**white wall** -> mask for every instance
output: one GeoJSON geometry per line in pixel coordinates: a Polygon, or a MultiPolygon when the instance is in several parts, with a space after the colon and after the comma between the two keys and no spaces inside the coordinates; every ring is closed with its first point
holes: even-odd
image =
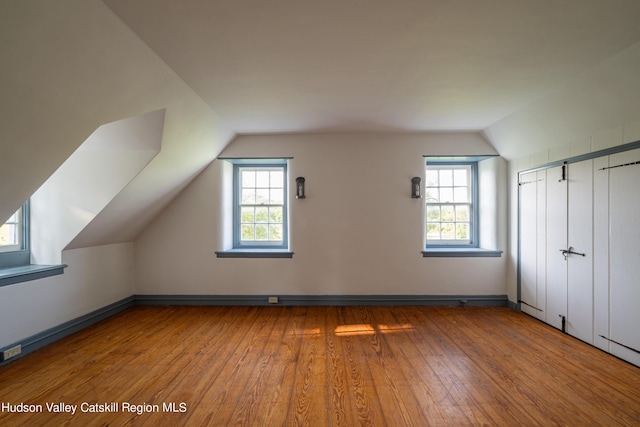
{"type": "MultiPolygon", "coordinates": [[[[293,157],[289,166],[289,183],[291,187],[297,175],[306,177],[307,199],[298,200],[290,193],[290,248],[295,253],[292,259],[218,259],[214,252],[224,248],[229,236],[228,221],[222,201],[229,176],[225,161],[216,161],[197,178],[142,234],[136,242],[136,294],[174,294],[249,295],[253,294],[328,295],[406,294],[429,295],[489,295],[506,293],[504,258],[423,258],[423,201],[410,198],[410,183],[413,176],[424,176],[424,155],[471,155],[496,154],[491,146],[476,133],[463,134],[341,134],[242,136],[233,141],[220,156],[225,157],[293,157]]],[[[506,225],[496,217],[495,236],[485,239],[497,243],[500,250],[505,247],[506,225]]],[[[506,212],[505,196],[505,178],[492,184],[500,188],[494,196],[498,212],[506,212]]]]}
{"type": "Polygon", "coordinates": [[[507,164],[503,158],[499,157],[494,157],[479,162],[479,179],[481,190],[479,196],[480,222],[480,244],[481,248],[506,250],[505,246],[507,233],[507,213],[506,209],[507,203],[506,183],[507,171],[507,164]]]}
{"type": "Polygon", "coordinates": [[[69,265],[64,274],[43,279],[0,287],[0,322],[3,326],[0,330],[0,347],[4,347],[23,339],[133,295],[134,243],[124,243],[64,251],[61,261],[69,265]]]}

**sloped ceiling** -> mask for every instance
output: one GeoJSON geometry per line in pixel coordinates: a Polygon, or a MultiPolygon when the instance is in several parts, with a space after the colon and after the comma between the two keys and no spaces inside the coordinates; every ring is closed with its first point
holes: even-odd
{"type": "MultiPolygon", "coordinates": [[[[484,130],[485,137],[494,143],[495,148],[507,157],[516,157],[519,153],[528,154],[537,151],[541,148],[551,148],[555,145],[582,140],[599,131],[611,129],[630,122],[637,122],[640,118],[640,42],[579,73],[572,79],[565,82],[554,91],[493,124],[484,130]]],[[[619,143],[632,142],[621,139],[619,143]]]]}
{"type": "Polygon", "coordinates": [[[94,131],[103,125],[158,110],[165,111],[161,125],[162,150],[106,207],[94,220],[96,226],[84,233],[76,244],[105,244],[133,240],[152,218],[202,170],[209,164],[234,136],[233,132],[213,110],[112,12],[101,0],[66,0],[61,2],[26,0],[0,2],[0,141],[0,221],[8,217],[45,182],[94,131]]]}
{"type": "Polygon", "coordinates": [[[131,241],[237,134],[297,132],[454,131],[480,132],[504,157],[515,158],[640,117],[640,13],[639,0],[448,0],[326,0],[320,1],[276,0],[267,2],[255,0],[67,0],[60,2],[41,0],[0,0],[0,218],[8,218],[100,125],[158,110],[165,110],[161,151],[105,208],[73,246],[131,241]]]}
{"type": "Polygon", "coordinates": [[[482,131],[498,151],[508,158],[535,152],[566,138],[578,137],[598,126],[617,125],[622,117],[640,116],[640,109],[636,101],[619,102],[621,92],[631,97],[640,95],[640,79],[629,78],[640,73],[637,51],[640,38],[640,3],[636,0],[484,0],[401,0],[392,2],[380,0],[268,1],[244,0],[105,0],[106,4],[238,133],[354,131],[432,131],[463,130],[482,131]],[[607,116],[593,121],[603,111],[607,116]]]}

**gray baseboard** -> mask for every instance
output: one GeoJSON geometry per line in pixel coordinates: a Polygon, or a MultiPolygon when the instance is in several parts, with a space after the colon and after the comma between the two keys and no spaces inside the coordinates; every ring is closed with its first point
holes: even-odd
{"type": "Polygon", "coordinates": [[[135,297],[131,296],[74,319],[26,338],[18,342],[8,346],[0,350],[0,356],[2,351],[20,344],[22,346],[20,355],[5,361],[0,361],[0,366],[6,364],[62,338],[70,335],[92,325],[113,315],[127,308],[132,307],[135,303],[135,297]]]}
{"type": "Polygon", "coordinates": [[[366,305],[421,305],[444,306],[507,306],[509,302],[506,295],[449,295],[445,296],[439,295],[135,295],[135,305],[268,305],[301,306],[333,306],[366,305]],[[270,304],[267,299],[271,296],[278,296],[278,304],[270,304]]]}

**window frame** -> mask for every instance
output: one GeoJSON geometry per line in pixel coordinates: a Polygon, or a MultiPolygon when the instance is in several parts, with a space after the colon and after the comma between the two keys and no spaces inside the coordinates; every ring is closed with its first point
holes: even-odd
{"type": "Polygon", "coordinates": [[[432,249],[472,249],[479,248],[479,233],[480,223],[478,203],[479,203],[479,193],[478,164],[478,160],[442,160],[431,158],[427,158],[425,164],[425,177],[430,165],[442,169],[449,167],[463,166],[470,168],[469,182],[470,190],[469,214],[470,238],[469,242],[458,243],[454,240],[439,241],[429,240],[427,237],[427,212],[429,203],[426,194],[427,183],[425,178],[425,184],[424,188],[425,196],[425,208],[423,220],[423,234],[425,245],[425,250],[432,249]]]}
{"type": "Polygon", "coordinates": [[[30,241],[30,213],[29,202],[28,200],[15,212],[19,212],[19,244],[17,245],[6,245],[11,247],[9,248],[6,247],[0,250],[0,269],[4,269],[22,266],[29,265],[31,260],[30,241]]]}
{"type": "MultiPolygon", "coordinates": [[[[245,162],[234,162],[233,169],[233,250],[274,251],[287,251],[289,246],[288,237],[288,211],[289,207],[288,194],[288,163],[286,159],[275,159],[267,161],[253,162],[249,160],[245,162]],[[263,241],[255,240],[248,242],[243,242],[241,238],[242,219],[241,216],[242,203],[240,174],[243,169],[265,170],[281,169],[283,173],[283,178],[282,187],[283,191],[282,218],[282,240],[274,243],[267,240],[263,241]]],[[[261,206],[257,204],[253,206],[261,206]]]]}
{"type": "Polygon", "coordinates": [[[51,276],[63,274],[67,264],[53,265],[49,265],[31,264],[31,252],[30,229],[31,225],[30,202],[28,199],[21,208],[21,245],[20,249],[0,252],[0,287],[46,278],[51,276]]]}

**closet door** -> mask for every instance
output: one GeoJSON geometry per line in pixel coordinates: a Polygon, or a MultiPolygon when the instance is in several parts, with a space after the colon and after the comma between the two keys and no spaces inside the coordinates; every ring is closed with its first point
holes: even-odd
{"type": "Polygon", "coordinates": [[[536,240],[538,241],[536,258],[537,262],[537,317],[546,323],[547,311],[546,305],[547,295],[546,272],[546,229],[547,225],[546,216],[546,188],[547,172],[543,170],[537,172],[537,223],[536,240]]]}
{"type": "Polygon", "coordinates": [[[546,169],[546,255],[545,259],[546,267],[546,290],[547,294],[546,303],[546,323],[562,330],[567,316],[567,261],[560,250],[568,248],[567,239],[567,215],[568,211],[567,192],[566,165],[546,169]]]}
{"type": "Polygon", "coordinates": [[[568,165],[568,193],[567,240],[569,252],[558,254],[566,258],[567,268],[567,333],[593,345],[593,200],[593,159],[568,165]]]}
{"type": "Polygon", "coordinates": [[[605,337],[609,337],[609,242],[610,238],[609,231],[609,174],[608,170],[609,162],[609,156],[605,156],[594,159],[594,204],[593,208],[594,220],[593,234],[594,288],[594,345],[605,351],[610,352],[610,343],[605,337]]]}
{"type": "Polygon", "coordinates": [[[575,337],[640,366],[640,149],[523,174],[520,178],[520,253],[520,277],[522,310],[575,337]]]}
{"type": "Polygon", "coordinates": [[[640,149],[610,156],[609,176],[610,226],[610,335],[610,349],[611,353],[640,367],[640,305],[640,164],[631,164],[640,160],[640,149]]]}
{"type": "Polygon", "coordinates": [[[546,292],[545,286],[544,237],[545,228],[544,221],[544,207],[545,203],[544,194],[545,185],[544,183],[545,171],[535,171],[520,175],[519,183],[520,199],[520,254],[521,264],[520,279],[521,286],[520,301],[522,311],[544,321],[546,292]]]}

